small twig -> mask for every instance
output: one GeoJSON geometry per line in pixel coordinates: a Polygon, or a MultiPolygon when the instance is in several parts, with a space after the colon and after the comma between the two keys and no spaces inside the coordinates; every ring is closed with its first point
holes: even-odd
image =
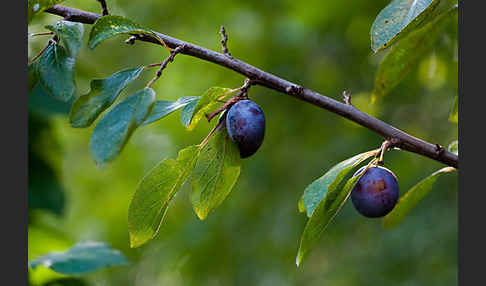
{"type": "Polygon", "coordinates": [[[106,1],[104,0],[96,0],[101,4],[102,8],[102,15],[104,16],[109,15],[108,9],[107,8],[106,1]]]}
{"type": "Polygon", "coordinates": [[[46,35],[52,35],[55,33],[51,31],[49,32],[43,32],[28,34],[28,38],[37,36],[46,35]]]}
{"type": "MultiPolygon", "coordinates": [[[[160,68],[158,69],[154,78],[147,84],[146,88],[150,88],[155,81],[162,75],[162,72],[166,67],[169,62],[173,62],[175,55],[176,55],[182,51],[185,47],[185,45],[181,45],[171,51],[169,57],[168,57],[160,64],[160,68]]],[[[148,66],[157,66],[154,64],[150,65],[148,66]]]]}
{"type": "Polygon", "coordinates": [[[230,54],[228,49],[227,46],[228,37],[225,30],[224,26],[221,26],[220,29],[220,33],[222,38],[221,40],[222,48],[222,52],[223,54],[228,56],[231,57],[231,54],[230,54]]]}
{"type": "Polygon", "coordinates": [[[205,116],[209,122],[218,114],[223,111],[230,108],[232,105],[239,101],[243,99],[247,99],[248,97],[248,90],[252,84],[253,84],[251,80],[247,78],[244,83],[241,87],[231,91],[226,94],[229,94],[236,91],[240,91],[237,94],[232,97],[216,110],[213,112],[209,114],[205,114],[205,116]]]}
{"type": "Polygon", "coordinates": [[[50,39],[49,40],[46,46],[35,56],[28,62],[28,65],[30,65],[38,59],[47,49],[50,45],[56,43],[57,41],[57,34],[50,39]]]}
{"type": "Polygon", "coordinates": [[[151,64],[144,66],[144,68],[150,68],[158,66],[161,66],[162,63],[155,63],[151,64]]]}
{"type": "Polygon", "coordinates": [[[386,140],[382,143],[380,155],[378,162],[379,165],[384,165],[384,154],[392,145],[392,143],[388,140],[386,140]]]}
{"type": "Polygon", "coordinates": [[[211,137],[216,131],[224,122],[224,120],[220,120],[213,128],[209,133],[203,140],[199,145],[200,148],[204,147],[211,137]]]}
{"type": "Polygon", "coordinates": [[[351,102],[351,94],[347,91],[343,91],[344,102],[348,105],[353,106],[351,102]]]}

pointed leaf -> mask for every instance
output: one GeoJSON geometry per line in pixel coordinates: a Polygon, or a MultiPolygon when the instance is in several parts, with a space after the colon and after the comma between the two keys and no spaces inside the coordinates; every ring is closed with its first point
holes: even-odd
{"type": "Polygon", "coordinates": [[[94,129],[90,141],[90,149],[94,158],[97,163],[105,163],[115,158],[121,151],[135,129],[146,119],[154,104],[155,100],[155,93],[151,88],[146,88],[128,97],[117,105],[102,118],[94,129]]]}
{"type": "Polygon", "coordinates": [[[448,151],[456,154],[457,156],[458,154],[458,140],[454,140],[456,141],[451,142],[448,147],[448,151]]]}
{"type": "Polygon", "coordinates": [[[195,106],[196,106],[200,98],[201,97],[196,97],[197,99],[191,102],[184,107],[181,111],[180,117],[181,121],[182,124],[186,127],[188,127],[191,121],[193,113],[194,113],[195,106]]]}
{"type": "Polygon", "coordinates": [[[33,18],[34,17],[42,12],[46,9],[51,7],[64,1],[65,0],[28,0],[28,23],[30,23],[33,18]]]}
{"type": "Polygon", "coordinates": [[[147,118],[143,123],[143,125],[149,124],[160,119],[161,119],[175,111],[188,105],[199,100],[199,97],[181,97],[177,101],[171,102],[173,101],[169,101],[161,100],[156,102],[150,114],[147,118]]]}
{"type": "Polygon", "coordinates": [[[53,252],[29,262],[29,266],[32,268],[39,266],[47,267],[61,274],[72,275],[82,274],[94,271],[104,267],[128,264],[128,262],[121,252],[112,249],[111,247],[104,243],[98,242],[85,242],[81,243],[78,243],[68,250],[64,252],[53,252]]]}
{"type": "Polygon", "coordinates": [[[38,60],[33,64],[38,74],[40,83],[47,93],[57,99],[63,101],[69,101],[74,94],[76,87],[74,78],[75,58],[69,57],[64,47],[58,44],[50,44],[38,60]]]}
{"type": "Polygon", "coordinates": [[[205,91],[205,92],[200,98],[197,102],[191,115],[191,118],[184,121],[184,123],[188,121],[190,122],[187,127],[188,130],[193,130],[199,121],[203,118],[205,114],[216,109],[222,103],[217,100],[222,100],[226,98],[230,93],[232,89],[226,88],[216,87],[212,87],[205,91]]]}
{"type": "Polygon", "coordinates": [[[52,25],[47,25],[46,28],[56,33],[62,44],[65,48],[69,57],[75,58],[77,55],[81,46],[84,32],[84,28],[83,24],[74,22],[66,21],[59,21],[52,25]]]}
{"type": "Polygon", "coordinates": [[[389,46],[399,38],[405,36],[409,32],[423,23],[438,5],[441,0],[394,0],[379,13],[372,25],[370,33],[371,35],[371,47],[374,52],[377,52],[389,46]]]}
{"type": "Polygon", "coordinates": [[[153,37],[159,41],[161,40],[153,31],[138,24],[129,19],[125,18],[121,16],[116,16],[108,15],[99,18],[96,20],[90,33],[88,45],[89,45],[90,49],[94,49],[98,44],[107,39],[115,36],[121,34],[141,34],[153,37]]]}
{"type": "Polygon", "coordinates": [[[381,62],[378,68],[374,86],[373,97],[375,99],[385,95],[397,85],[399,84],[412,67],[416,65],[423,56],[430,52],[441,35],[451,21],[456,19],[457,11],[457,7],[441,15],[423,27],[410,33],[408,36],[392,47],[390,51],[381,62]]]}
{"type": "Polygon", "coordinates": [[[72,126],[77,128],[90,126],[102,112],[112,105],[122,90],[131,82],[138,77],[143,69],[143,67],[132,69],[127,69],[116,73],[105,79],[95,79],[91,81],[91,89],[89,93],[81,96],[76,99],[72,106],[69,118],[72,126]]]}
{"type": "Polygon", "coordinates": [[[456,94],[453,105],[451,112],[449,116],[449,121],[454,123],[458,123],[458,97],[456,94]]]}
{"type": "Polygon", "coordinates": [[[309,185],[305,190],[301,199],[307,212],[307,216],[310,217],[317,206],[322,200],[328,191],[329,192],[334,191],[339,188],[341,184],[349,172],[352,170],[362,162],[372,156],[375,156],[378,152],[378,150],[372,150],[354,156],[339,163],[333,167],[321,177],[309,185]]]}
{"type": "Polygon", "coordinates": [[[323,199],[318,204],[308,221],[304,229],[304,231],[301,237],[298,253],[296,259],[297,267],[302,263],[304,257],[307,253],[315,244],[319,239],[325,229],[344,204],[349,196],[355,184],[365,172],[361,172],[359,175],[350,178],[342,188],[333,189],[328,191],[323,199]]]}
{"type": "Polygon", "coordinates": [[[199,146],[190,146],[180,151],[177,160],[171,159],[166,159],[162,161],[155,167],[142,179],[130,204],[128,216],[128,227],[130,239],[130,247],[137,247],[142,245],[155,236],[158,232],[167,211],[168,206],[173,197],[183,184],[192,170],[200,150],[199,146]]]}
{"type": "Polygon", "coordinates": [[[385,217],[384,222],[384,227],[388,229],[394,227],[402,222],[406,215],[408,215],[413,208],[429,193],[433,185],[439,176],[445,173],[451,172],[457,169],[450,167],[445,167],[435,172],[418,183],[409,190],[406,194],[401,197],[397,203],[392,211],[385,217]]]}
{"type": "Polygon", "coordinates": [[[192,175],[192,187],[190,197],[195,212],[200,219],[204,220],[210,212],[220,205],[229,194],[239,177],[241,164],[240,156],[237,145],[230,139],[226,129],[223,128],[215,133],[208,143],[203,147],[197,160],[192,175]]]}

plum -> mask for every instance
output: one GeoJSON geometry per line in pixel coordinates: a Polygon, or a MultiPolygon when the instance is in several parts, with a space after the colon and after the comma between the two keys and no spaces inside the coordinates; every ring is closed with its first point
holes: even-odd
{"type": "MultiPolygon", "coordinates": [[[[394,207],[398,200],[399,194],[399,188],[396,176],[389,169],[379,166],[370,167],[362,177],[358,181],[351,192],[351,198],[354,206],[360,214],[370,218],[375,218],[384,216],[390,212],[394,207]]],[[[353,175],[354,177],[359,175],[363,171],[365,167],[362,167],[353,175]]]]}
{"type": "Polygon", "coordinates": [[[259,148],[263,142],[265,129],[265,117],[263,112],[259,106],[250,100],[241,100],[232,105],[227,114],[226,121],[226,128],[231,139],[236,142],[239,149],[241,158],[246,158],[254,154],[259,148]]]}

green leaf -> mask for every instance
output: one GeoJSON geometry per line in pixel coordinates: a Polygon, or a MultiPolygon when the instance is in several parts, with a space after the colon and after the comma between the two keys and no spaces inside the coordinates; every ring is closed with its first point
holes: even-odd
{"type": "Polygon", "coordinates": [[[37,71],[37,69],[35,63],[34,64],[28,65],[28,70],[27,68],[28,76],[28,92],[30,93],[37,84],[39,81],[39,77],[37,71]]]}
{"type": "Polygon", "coordinates": [[[451,112],[449,116],[449,121],[454,123],[458,123],[458,97],[456,94],[453,105],[451,112]]]}
{"type": "Polygon", "coordinates": [[[230,93],[231,89],[227,88],[217,87],[211,87],[202,95],[195,105],[194,109],[190,116],[188,113],[184,112],[186,118],[189,118],[183,120],[183,124],[187,127],[188,130],[193,130],[199,121],[203,118],[205,114],[211,111],[216,109],[221,103],[217,100],[224,100],[230,93]],[[187,121],[190,123],[186,125],[187,121]]]}
{"type": "Polygon", "coordinates": [[[414,186],[404,195],[400,198],[398,202],[395,206],[393,210],[385,217],[384,222],[384,227],[388,229],[394,227],[402,222],[406,215],[408,215],[410,212],[430,191],[437,178],[441,175],[445,173],[451,172],[457,169],[450,167],[445,167],[435,172],[418,183],[414,186]]]}
{"type": "Polygon", "coordinates": [[[456,141],[451,142],[448,147],[448,151],[453,153],[457,155],[458,155],[458,140],[454,140],[456,141]]]}
{"type": "Polygon", "coordinates": [[[361,172],[358,176],[350,178],[346,183],[343,188],[338,188],[328,191],[323,199],[318,204],[308,221],[304,229],[304,231],[301,237],[298,253],[296,259],[297,267],[301,264],[305,255],[313,247],[320,237],[325,229],[344,204],[349,196],[355,184],[365,172],[361,172]]]}
{"type": "Polygon", "coordinates": [[[41,85],[42,84],[37,83],[34,87],[29,93],[28,104],[28,111],[45,116],[49,116],[57,114],[68,115],[73,101],[72,99],[66,102],[57,100],[48,94],[41,85]]]}
{"type": "Polygon", "coordinates": [[[65,0],[28,0],[28,23],[30,23],[33,18],[34,17],[42,12],[46,9],[51,7],[64,1],[65,0]]]}
{"type": "Polygon", "coordinates": [[[59,273],[69,275],[74,275],[83,274],[97,270],[104,267],[128,264],[128,262],[121,252],[114,250],[105,243],[97,242],[84,242],[82,243],[78,243],[68,250],[64,252],[53,252],[29,262],[30,268],[35,268],[39,266],[43,266],[51,269],[59,273]]]}
{"type": "Polygon", "coordinates": [[[115,158],[121,151],[135,129],[142,124],[150,112],[155,102],[155,92],[150,88],[146,88],[128,97],[113,108],[101,119],[94,129],[90,141],[90,149],[93,156],[97,163],[105,163],[115,158]]]}
{"type": "Polygon", "coordinates": [[[169,101],[161,100],[156,102],[150,114],[147,118],[143,123],[143,125],[149,124],[162,118],[181,108],[182,108],[194,102],[195,104],[199,99],[199,97],[182,97],[177,100],[173,102],[169,101]]]}
{"type": "Polygon", "coordinates": [[[339,163],[333,167],[322,176],[310,184],[305,190],[301,199],[308,217],[311,217],[315,209],[328,192],[333,192],[338,189],[348,173],[366,159],[377,154],[379,150],[373,150],[371,151],[365,152],[354,156],[339,163]]]}
{"type": "Polygon", "coordinates": [[[140,34],[147,35],[153,37],[159,41],[162,42],[162,41],[153,31],[138,24],[129,19],[125,18],[121,16],[116,16],[109,15],[98,18],[96,21],[90,33],[88,44],[90,49],[94,49],[98,44],[107,39],[115,36],[121,34],[140,34]]]}
{"type": "Polygon", "coordinates": [[[180,120],[181,118],[181,123],[186,127],[188,127],[191,121],[193,113],[194,113],[195,106],[196,106],[200,98],[201,97],[196,97],[197,99],[191,102],[184,107],[181,111],[180,120]]]}
{"type": "Polygon", "coordinates": [[[75,58],[77,55],[82,44],[82,40],[84,32],[84,28],[83,24],[74,22],[64,21],[59,21],[54,24],[46,26],[46,28],[56,33],[61,42],[65,48],[69,57],[75,58]]]}
{"type": "Polygon", "coordinates": [[[200,219],[204,220],[210,212],[220,205],[229,194],[236,182],[240,173],[241,163],[239,151],[237,146],[229,137],[225,128],[215,133],[206,145],[202,149],[199,155],[192,173],[192,180],[190,198],[195,212],[200,219]]]}
{"type": "Polygon", "coordinates": [[[441,0],[394,0],[382,10],[380,12],[373,23],[370,31],[371,39],[371,48],[375,53],[389,46],[394,42],[401,38],[425,22],[429,17],[441,0]]]}
{"type": "Polygon", "coordinates": [[[49,45],[39,59],[35,62],[33,64],[39,77],[39,82],[47,93],[57,99],[63,101],[69,101],[75,93],[76,88],[74,76],[75,59],[69,56],[64,47],[58,44],[54,43],[49,45]]]}
{"type": "Polygon", "coordinates": [[[101,113],[113,104],[121,91],[131,82],[138,77],[143,69],[143,67],[138,67],[140,68],[128,69],[116,73],[105,79],[95,79],[91,81],[91,88],[90,92],[77,98],[72,106],[69,118],[72,126],[77,128],[90,126],[101,113]]]}
{"type": "Polygon", "coordinates": [[[447,26],[451,21],[457,19],[453,16],[457,15],[457,7],[441,15],[423,27],[410,33],[408,36],[392,47],[390,51],[381,62],[378,68],[374,86],[373,99],[379,98],[385,95],[401,81],[414,65],[416,65],[423,56],[430,52],[439,38],[443,33],[447,26]]]}
{"type": "Polygon", "coordinates": [[[128,227],[130,239],[130,247],[137,247],[142,245],[155,236],[158,232],[167,211],[170,202],[176,193],[181,187],[192,170],[200,150],[199,146],[190,146],[180,151],[177,160],[171,159],[166,159],[162,161],[147,174],[139,184],[130,205],[128,215],[128,227]]]}

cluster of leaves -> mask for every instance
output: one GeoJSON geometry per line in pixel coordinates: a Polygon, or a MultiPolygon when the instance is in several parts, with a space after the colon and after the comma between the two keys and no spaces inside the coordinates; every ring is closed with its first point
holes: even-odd
{"type": "MultiPolygon", "coordinates": [[[[205,115],[217,109],[223,100],[239,89],[215,87],[210,88],[200,96],[180,97],[177,101],[156,100],[155,91],[148,87],[129,95],[115,104],[123,89],[137,78],[148,67],[142,66],[119,71],[104,79],[93,79],[90,84],[91,89],[88,93],[77,96],[74,75],[75,58],[82,44],[83,24],[61,21],[46,27],[55,33],[55,37],[50,41],[38,60],[29,65],[30,92],[33,88],[42,89],[42,94],[50,96],[58,100],[70,103],[69,121],[73,128],[86,128],[98,120],[90,138],[90,150],[95,162],[102,165],[115,159],[121,152],[135,130],[139,127],[147,125],[163,118],[177,110],[182,109],[180,117],[182,125],[192,131],[205,115]]],[[[177,159],[164,159],[147,174],[140,183],[130,206],[128,221],[131,248],[140,246],[156,235],[171,200],[184,183],[190,178],[192,188],[190,197],[196,214],[201,219],[205,219],[211,211],[221,204],[228,195],[238,179],[240,172],[240,157],[236,144],[229,138],[224,124],[218,124],[217,128],[199,145],[190,146],[180,151],[177,159]]],[[[65,252],[49,254],[30,262],[32,268],[43,265],[63,274],[79,274],[95,270],[101,267],[125,263],[124,258],[108,251],[104,245],[80,244],[65,252]]],[[[91,30],[88,45],[93,50],[100,42],[119,34],[144,34],[159,39],[154,32],[120,16],[105,16],[98,19],[91,30]]],[[[221,116],[219,123],[225,119],[221,116]]]]}

